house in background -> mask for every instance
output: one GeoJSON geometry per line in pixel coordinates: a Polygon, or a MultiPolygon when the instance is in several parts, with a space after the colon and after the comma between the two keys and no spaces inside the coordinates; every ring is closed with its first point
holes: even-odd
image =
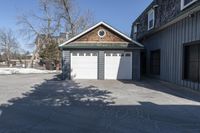
{"type": "MultiPolygon", "coordinates": [[[[34,68],[46,69],[50,70],[51,69],[60,69],[60,65],[62,64],[52,64],[52,61],[42,59],[40,55],[40,51],[44,48],[46,48],[47,45],[49,45],[45,38],[46,38],[46,35],[45,34],[41,34],[37,36],[35,42],[36,46],[39,50],[39,51],[35,56],[35,61],[34,61],[35,63],[33,65],[34,68]]],[[[71,38],[71,34],[67,33],[60,33],[59,35],[51,36],[51,39],[58,44],[60,44],[66,41],[70,38],[71,38]]]]}
{"type": "MultiPolygon", "coordinates": [[[[51,37],[56,43],[60,44],[66,41],[70,38],[70,35],[67,33],[61,33],[57,36],[53,36],[51,37]]],[[[41,47],[46,47],[44,46],[48,45],[46,41],[45,40],[46,35],[42,34],[41,34],[37,36],[35,42],[36,46],[40,48],[41,47]]],[[[39,60],[40,59],[39,55],[36,55],[36,60],[39,60]]]]}
{"type": "Polygon", "coordinates": [[[200,90],[200,0],[154,0],[140,16],[136,20],[133,24],[131,38],[135,39],[144,45],[145,50],[142,54],[142,63],[141,67],[146,74],[153,77],[180,85],[192,88],[196,90],[200,90]]]}
{"type": "MultiPolygon", "coordinates": [[[[0,54],[0,68],[4,68],[11,67],[16,68],[14,67],[22,68],[26,68],[31,61],[31,58],[33,56],[29,53],[21,54],[23,53],[11,53],[9,61],[9,65],[8,62],[8,61],[5,54],[2,52],[0,54]]],[[[34,61],[33,63],[35,63],[34,61]]]]}
{"type": "Polygon", "coordinates": [[[62,50],[62,63],[63,79],[98,79],[102,80],[107,79],[120,79],[133,80],[131,79],[140,80],[140,52],[142,48],[143,50],[143,45],[133,40],[112,27],[104,22],[101,22],[76,36],[60,45],[60,47],[62,50]]]}

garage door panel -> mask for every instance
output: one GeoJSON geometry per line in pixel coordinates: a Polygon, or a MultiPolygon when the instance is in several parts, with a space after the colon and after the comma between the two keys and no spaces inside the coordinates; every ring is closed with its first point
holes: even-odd
{"type": "Polygon", "coordinates": [[[72,51],[71,62],[71,75],[72,79],[97,79],[97,53],[95,52],[75,52],[73,53],[72,51]]]}
{"type": "Polygon", "coordinates": [[[127,52],[109,53],[109,52],[105,54],[105,79],[132,79],[132,54],[131,52],[127,52]]]}

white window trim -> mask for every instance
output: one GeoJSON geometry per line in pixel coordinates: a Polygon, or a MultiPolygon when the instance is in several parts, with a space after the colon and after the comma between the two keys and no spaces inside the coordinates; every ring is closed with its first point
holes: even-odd
{"type": "Polygon", "coordinates": [[[193,4],[195,2],[199,0],[194,0],[186,5],[184,5],[184,0],[181,0],[181,10],[182,10],[193,4]]]}
{"type": "Polygon", "coordinates": [[[148,16],[148,30],[150,30],[154,28],[155,24],[155,11],[156,10],[152,9],[150,11],[149,9],[148,16]],[[154,26],[150,27],[149,22],[149,16],[152,12],[153,14],[153,25],[154,26]]]}
{"type": "Polygon", "coordinates": [[[98,32],[98,36],[101,38],[104,38],[106,35],[106,31],[104,29],[100,29],[98,32]],[[100,34],[101,31],[105,32],[104,33],[104,35],[102,37],[100,34]]]}
{"type": "Polygon", "coordinates": [[[134,26],[134,33],[135,35],[138,31],[138,25],[136,23],[134,26]]]}

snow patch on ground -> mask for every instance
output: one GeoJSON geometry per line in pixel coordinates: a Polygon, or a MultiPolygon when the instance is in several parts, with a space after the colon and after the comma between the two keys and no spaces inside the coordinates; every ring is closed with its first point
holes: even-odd
{"type": "Polygon", "coordinates": [[[45,73],[43,74],[47,73],[45,74],[52,73],[56,73],[60,71],[54,70],[53,71],[47,70],[41,70],[30,68],[0,68],[0,75],[4,75],[19,74],[40,74],[45,73]]]}

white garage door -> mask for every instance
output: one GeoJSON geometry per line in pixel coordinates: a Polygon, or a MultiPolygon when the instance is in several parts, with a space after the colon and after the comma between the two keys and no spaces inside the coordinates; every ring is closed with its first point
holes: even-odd
{"type": "Polygon", "coordinates": [[[132,53],[130,52],[106,52],[105,55],[105,79],[120,79],[131,80],[132,78],[132,53]]]}
{"type": "Polygon", "coordinates": [[[97,79],[97,70],[98,66],[97,59],[98,61],[97,56],[97,52],[93,52],[89,51],[87,52],[83,51],[81,52],[72,52],[71,55],[71,78],[74,79],[97,79]]]}

